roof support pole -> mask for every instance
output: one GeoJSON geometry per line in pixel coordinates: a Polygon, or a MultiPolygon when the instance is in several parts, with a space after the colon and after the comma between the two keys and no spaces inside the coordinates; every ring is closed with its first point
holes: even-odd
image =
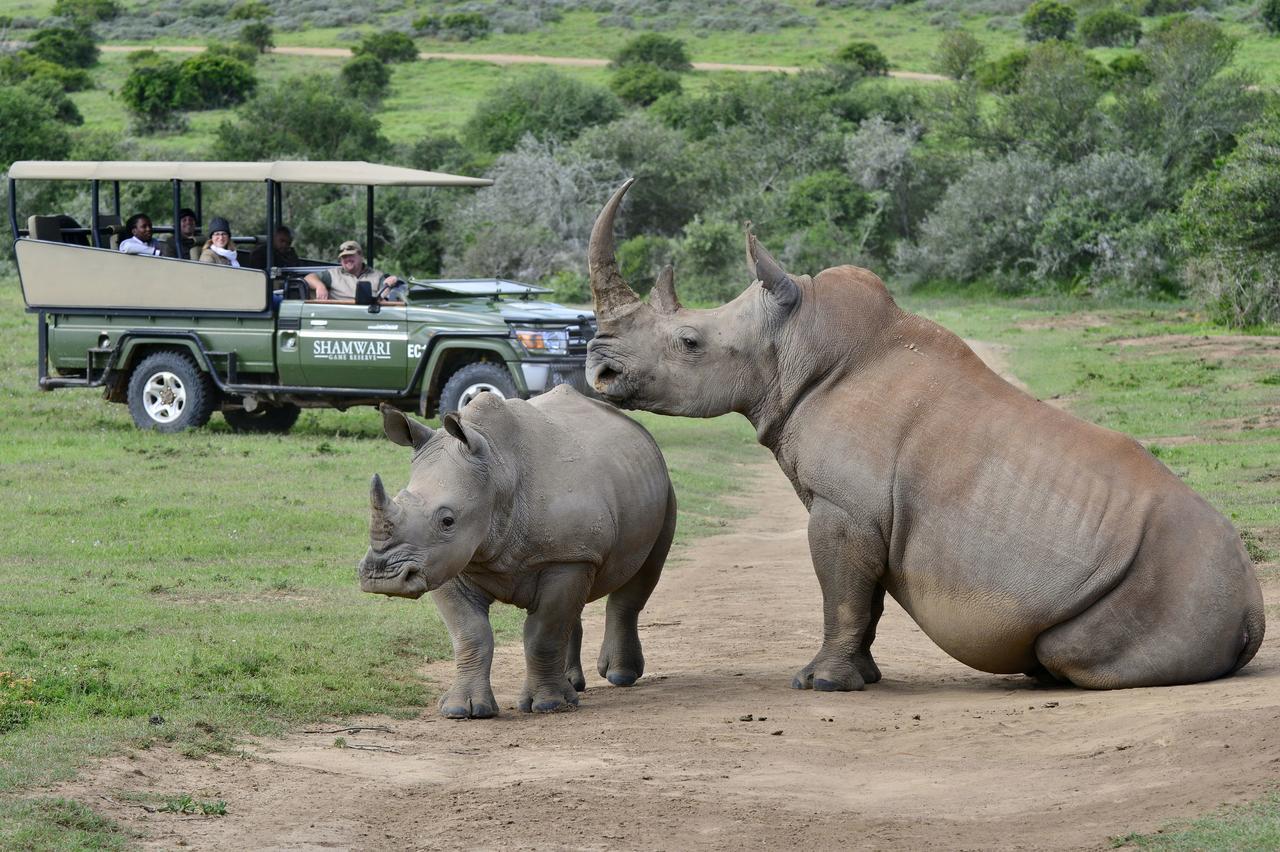
{"type": "Polygon", "coordinates": [[[91,214],[90,225],[92,236],[92,240],[94,247],[101,248],[102,244],[100,229],[99,207],[100,205],[100,184],[98,180],[91,180],[91,214]]]}
{"type": "Polygon", "coordinates": [[[172,212],[173,236],[175,252],[178,257],[182,256],[180,237],[181,182],[180,178],[172,180],[173,192],[173,205],[172,212]]]}
{"type": "Polygon", "coordinates": [[[113,212],[116,217],[121,217],[121,205],[120,182],[117,180],[113,182],[113,212]]]}
{"type": "Polygon", "coordinates": [[[374,264],[374,257],[375,253],[374,240],[374,185],[367,186],[366,221],[366,231],[365,254],[366,262],[371,268],[374,264]]]}
{"type": "Polygon", "coordinates": [[[8,207],[12,233],[15,242],[19,237],[19,230],[17,218],[16,185],[16,179],[10,178],[8,182],[8,207]]]}
{"type": "Polygon", "coordinates": [[[277,183],[272,180],[266,180],[267,219],[266,224],[267,233],[266,250],[266,277],[269,289],[271,287],[272,273],[275,261],[274,256],[274,235],[277,215],[275,207],[277,183]]]}
{"type": "Polygon", "coordinates": [[[197,228],[203,227],[202,198],[202,182],[196,181],[194,185],[194,208],[196,215],[197,228]]]}

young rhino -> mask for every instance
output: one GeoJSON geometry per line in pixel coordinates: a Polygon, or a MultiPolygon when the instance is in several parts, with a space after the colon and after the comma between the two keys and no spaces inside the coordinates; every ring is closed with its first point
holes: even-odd
{"type": "Polygon", "coordinates": [[[434,430],[383,404],[384,432],[391,441],[414,449],[410,482],[393,500],[388,498],[378,474],[371,479],[371,545],[358,570],[362,591],[417,599],[430,591],[452,638],[458,677],[439,702],[442,715],[451,718],[488,718],[499,713],[489,682],[494,642],[487,611],[496,599],[528,610],[523,636],[528,671],[519,704],[522,711],[551,712],[574,707],[585,684],[580,658],[582,609],[586,603],[607,594],[605,638],[598,659],[598,672],[616,686],[631,686],[643,673],[644,661],[637,629],[638,616],[658,581],[675,530],[676,502],[663,456],[645,429],[615,409],[561,386],[528,402],[481,394],[459,413],[445,416],[442,430],[434,430]]]}

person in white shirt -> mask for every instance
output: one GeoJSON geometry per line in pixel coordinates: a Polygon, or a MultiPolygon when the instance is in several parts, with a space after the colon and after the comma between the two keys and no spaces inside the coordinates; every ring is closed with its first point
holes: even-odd
{"type": "Polygon", "coordinates": [[[135,214],[126,221],[126,228],[132,235],[120,242],[118,251],[129,254],[151,256],[160,256],[162,252],[159,244],[152,236],[152,222],[145,214],[135,214]]]}
{"type": "Polygon", "coordinates": [[[199,259],[203,262],[239,267],[236,247],[230,238],[230,226],[227,219],[220,217],[214,217],[210,224],[210,235],[204,246],[199,259]]]}

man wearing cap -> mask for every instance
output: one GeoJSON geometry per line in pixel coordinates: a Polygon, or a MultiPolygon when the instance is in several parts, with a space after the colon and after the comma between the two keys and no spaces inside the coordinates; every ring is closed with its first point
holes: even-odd
{"type": "Polygon", "coordinates": [[[404,287],[395,276],[390,276],[365,264],[361,246],[354,239],[341,243],[339,254],[340,266],[332,269],[306,275],[305,280],[315,292],[315,298],[320,300],[339,299],[355,300],[357,282],[368,281],[375,296],[391,300],[402,300],[404,287]]]}

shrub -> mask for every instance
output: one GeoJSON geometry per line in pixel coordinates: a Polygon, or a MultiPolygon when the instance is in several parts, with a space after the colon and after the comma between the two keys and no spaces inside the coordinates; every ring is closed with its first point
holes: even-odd
{"type": "Polygon", "coordinates": [[[864,74],[876,76],[884,76],[888,74],[889,68],[889,63],[886,57],[874,43],[863,41],[854,41],[840,48],[835,55],[835,62],[837,66],[855,69],[864,74]]]}
{"type": "Polygon", "coordinates": [[[1117,81],[1130,83],[1142,87],[1146,86],[1151,80],[1151,71],[1146,61],[1140,53],[1125,53],[1115,57],[1108,66],[1112,78],[1117,81]]]}
{"type": "Polygon", "coordinates": [[[962,30],[952,30],[941,37],[934,59],[934,67],[941,73],[955,80],[965,80],[973,76],[985,53],[985,47],[971,34],[962,30]]]}
{"type": "Polygon", "coordinates": [[[0,57],[0,82],[12,85],[29,80],[52,80],[64,92],[80,91],[90,88],[92,83],[89,73],[84,69],[62,66],[24,51],[19,53],[0,57]]]}
{"type": "Polygon", "coordinates": [[[483,38],[491,32],[491,24],[489,20],[484,14],[477,12],[452,12],[442,16],[440,28],[440,35],[447,39],[462,41],[466,41],[483,38]]]}
{"type": "Polygon", "coordinates": [[[260,54],[256,48],[246,43],[240,42],[227,42],[211,41],[206,46],[206,54],[211,55],[225,56],[239,61],[248,66],[255,65],[260,54]]]}
{"type": "Polygon", "coordinates": [[[240,40],[260,53],[264,53],[274,46],[274,32],[271,26],[263,21],[250,21],[241,27],[239,34],[240,40]]]}
{"type": "Polygon", "coordinates": [[[1031,48],[1018,90],[1006,96],[997,108],[996,129],[1008,148],[1028,144],[1058,163],[1074,160],[1095,149],[1103,140],[1104,127],[1103,116],[1097,106],[1107,78],[1106,68],[1074,44],[1052,41],[1035,45],[1031,48]]]}
{"type": "Polygon", "coordinates": [[[238,110],[234,120],[223,121],[217,129],[214,150],[216,158],[235,160],[264,160],[285,157],[326,160],[375,160],[389,150],[389,143],[380,133],[380,125],[363,104],[353,102],[341,94],[336,80],[331,77],[311,76],[284,80],[272,87],[260,91],[238,110]]]}
{"type": "Polygon", "coordinates": [[[103,21],[115,19],[123,10],[119,3],[114,0],[55,0],[51,12],[52,16],[89,21],[103,21]]]}
{"type": "Polygon", "coordinates": [[[52,106],[35,94],[15,86],[0,87],[0,127],[7,129],[0,136],[0,167],[6,172],[13,161],[25,159],[65,159],[70,151],[71,140],[66,128],[57,118],[52,106]],[[22,133],[10,132],[9,128],[22,128],[22,133]]]}
{"type": "Polygon", "coordinates": [[[713,216],[705,219],[698,216],[685,227],[683,239],[678,244],[676,267],[684,278],[679,291],[686,301],[718,304],[731,300],[744,289],[743,248],[743,232],[740,224],[713,216]]]}
{"type": "Polygon", "coordinates": [[[612,76],[609,83],[610,89],[625,103],[636,106],[648,106],[662,96],[668,94],[679,94],[682,90],[679,74],[648,63],[630,64],[619,68],[612,76]]]}
{"type": "Polygon", "coordinates": [[[641,234],[620,243],[617,248],[617,255],[619,268],[624,278],[637,293],[643,296],[651,290],[657,276],[665,265],[672,263],[676,249],[676,242],[669,238],[641,234]]]}
{"type": "Polygon", "coordinates": [[[1141,0],[1141,15],[1151,17],[1187,12],[1200,6],[1204,5],[1204,0],[1141,0]]]}
{"type": "Polygon", "coordinates": [[[119,96],[134,119],[139,130],[144,133],[180,127],[183,121],[179,113],[182,106],[180,92],[182,81],[182,74],[179,64],[168,58],[158,56],[157,58],[138,62],[134,64],[119,91],[119,96]]]}
{"type": "Polygon", "coordinates": [[[88,68],[97,63],[99,52],[91,33],[87,27],[56,27],[37,31],[34,35],[29,49],[32,54],[53,63],[69,67],[88,68]]]}
{"type": "Polygon", "coordinates": [[[1220,168],[1200,178],[1183,199],[1182,212],[1189,249],[1198,254],[1210,253],[1215,247],[1227,247],[1253,252],[1280,252],[1280,112],[1273,111],[1242,136],[1236,149],[1225,159],[1220,168]]]}
{"type": "Polygon", "coordinates": [[[179,67],[179,86],[175,102],[185,109],[217,109],[241,103],[254,94],[257,86],[257,80],[250,66],[226,54],[205,52],[183,60],[179,67]]]}
{"type": "Polygon", "coordinates": [[[1076,14],[1074,9],[1056,0],[1038,0],[1027,9],[1022,20],[1025,35],[1028,41],[1065,40],[1069,38],[1075,26],[1076,14]]]}
{"type": "Polygon", "coordinates": [[[847,230],[856,225],[874,206],[869,196],[852,177],[842,171],[824,170],[800,177],[788,186],[782,202],[787,221],[797,226],[804,227],[821,223],[828,223],[847,230]]]}
{"type": "Polygon", "coordinates": [[[261,21],[271,16],[271,10],[263,0],[238,0],[231,8],[227,16],[230,20],[261,21]]]}
{"type": "Polygon", "coordinates": [[[1280,34],[1280,0],[1263,0],[1260,10],[1260,16],[1269,32],[1276,34],[1280,34]]]}
{"type": "Polygon", "coordinates": [[[1142,35],[1142,25],[1137,17],[1115,9],[1103,9],[1088,16],[1081,22],[1080,33],[1084,44],[1089,47],[1133,46],[1140,40],[1142,35]]]}
{"type": "Polygon", "coordinates": [[[27,91],[39,97],[51,106],[57,119],[65,124],[78,126],[83,124],[83,118],[77,107],[57,80],[51,77],[43,76],[29,77],[21,85],[27,91]]]}
{"type": "Polygon", "coordinates": [[[684,72],[693,69],[682,40],[651,32],[640,35],[627,42],[613,58],[612,67],[621,68],[630,65],[652,65],[671,72],[684,72]]]}
{"type": "Polygon", "coordinates": [[[370,54],[355,56],[341,67],[340,76],[344,92],[370,105],[377,105],[389,92],[391,73],[386,64],[370,54]]]}
{"type": "Polygon", "coordinates": [[[975,72],[975,80],[981,89],[1004,94],[1015,92],[1021,86],[1022,78],[1030,58],[1029,51],[1018,49],[1009,52],[990,62],[980,65],[975,72]]]}
{"type": "Polygon", "coordinates": [[[351,51],[357,56],[369,55],[385,63],[410,62],[417,59],[418,51],[411,37],[404,33],[391,30],[367,34],[351,51]]]}
{"type": "Polygon", "coordinates": [[[622,113],[621,104],[608,90],[582,82],[550,69],[541,69],[531,75],[499,88],[478,104],[464,127],[464,137],[481,150],[497,153],[513,149],[525,135],[533,135],[536,139],[563,141],[572,139],[587,127],[612,121],[622,113]]]}

